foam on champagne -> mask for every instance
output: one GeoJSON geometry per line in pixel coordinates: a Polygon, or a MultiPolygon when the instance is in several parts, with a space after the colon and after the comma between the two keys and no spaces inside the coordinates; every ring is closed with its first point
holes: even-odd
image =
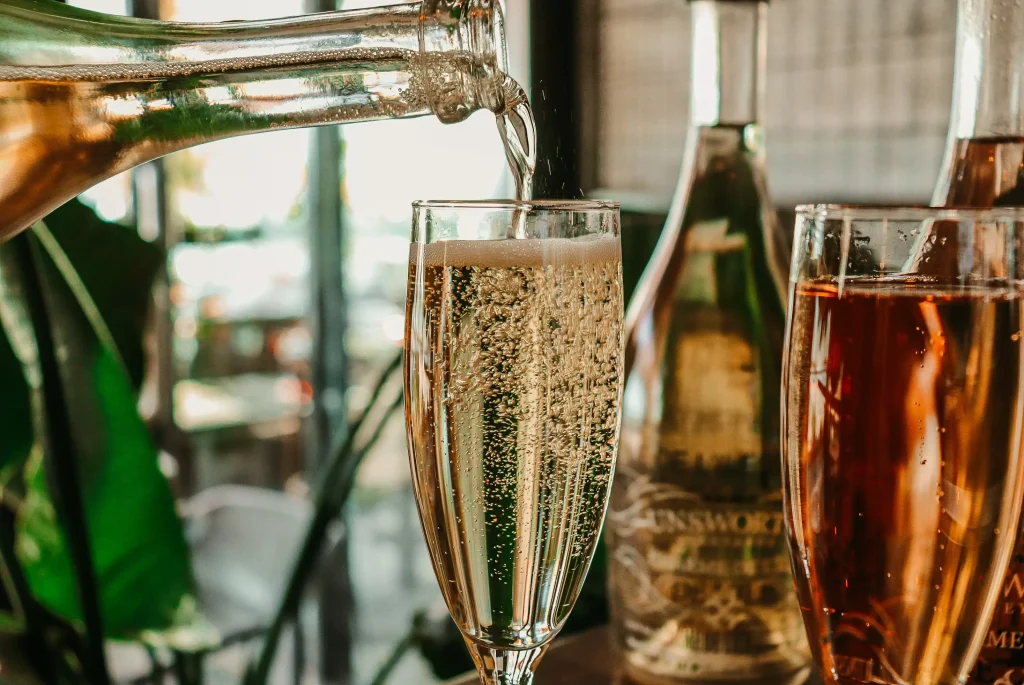
{"type": "Polygon", "coordinates": [[[435,242],[425,246],[413,245],[411,251],[411,259],[414,264],[422,263],[429,267],[471,267],[500,269],[521,267],[534,268],[546,266],[596,265],[621,260],[621,250],[619,240],[609,236],[587,236],[579,238],[500,240],[456,240],[435,242]]]}

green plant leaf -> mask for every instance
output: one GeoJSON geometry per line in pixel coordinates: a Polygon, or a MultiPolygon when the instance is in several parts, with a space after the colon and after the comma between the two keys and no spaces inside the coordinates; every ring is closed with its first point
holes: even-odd
{"type": "Polygon", "coordinates": [[[10,467],[24,462],[30,452],[33,442],[31,407],[28,387],[25,382],[21,367],[6,337],[0,335],[0,386],[3,390],[0,394],[0,434],[3,438],[0,442],[0,484],[6,484],[11,474],[10,467]]]}
{"type": "Polygon", "coordinates": [[[193,595],[184,597],[176,612],[171,625],[161,631],[143,631],[138,639],[154,650],[168,650],[180,653],[202,653],[213,650],[221,644],[222,637],[216,627],[206,619],[199,609],[198,603],[193,595]]]}
{"type": "MultiPolygon", "coordinates": [[[[144,370],[143,336],[153,283],[163,264],[163,253],[155,246],[140,239],[133,229],[104,221],[79,200],[72,200],[53,212],[48,218],[50,231],[71,270],[88,293],[112,338],[136,389],[141,383],[144,370]]],[[[0,443],[0,486],[5,486],[11,477],[19,475],[34,441],[30,398],[22,367],[5,336],[0,335],[0,433],[4,438],[0,443]]]]}
{"type": "MultiPolygon", "coordinates": [[[[0,634],[17,633],[23,632],[26,628],[24,608],[21,603],[28,600],[27,591],[25,601],[20,597],[16,581],[8,565],[7,558],[14,559],[14,554],[0,554],[0,601],[4,605],[0,613],[0,634]]],[[[9,531],[4,530],[1,534],[13,543],[13,530],[9,531]]],[[[4,544],[3,549],[13,549],[13,544],[4,544]]]]}
{"type": "MultiPolygon", "coordinates": [[[[21,655],[35,665],[35,671],[51,681],[57,681],[60,673],[75,673],[80,664],[84,646],[80,636],[70,624],[53,615],[38,603],[29,589],[14,551],[15,511],[18,507],[12,507],[5,499],[4,506],[0,508],[0,582],[3,588],[3,612],[0,621],[0,665],[6,666],[7,662],[3,656],[3,649],[15,643],[21,655]],[[19,643],[12,641],[12,634],[21,635],[22,639],[19,643]]],[[[11,497],[6,491],[4,497],[11,497]]]]}
{"type": "MultiPolygon", "coordinates": [[[[97,307],[79,282],[65,280],[67,255],[50,241],[44,250],[33,236],[33,258],[54,339],[62,388],[66,399],[71,440],[78,462],[70,454],[49,453],[52,469],[43,469],[43,451],[34,451],[25,468],[25,497],[17,517],[17,556],[32,593],[50,611],[75,623],[83,620],[74,571],[65,533],[58,522],[51,481],[53,470],[78,468],[104,627],[108,637],[132,637],[145,630],[161,630],[173,625],[181,603],[192,594],[193,583],[187,546],[167,482],[158,469],[157,454],[135,406],[135,396],[117,350],[102,342],[113,340],[110,331],[82,310],[97,307]]],[[[38,425],[44,400],[32,325],[21,300],[16,268],[9,268],[10,255],[5,255],[0,272],[0,318],[28,380],[38,425]]],[[[44,435],[38,440],[45,450],[53,442],[44,435]]]]}
{"type": "Polygon", "coordinates": [[[141,239],[133,227],[127,227],[101,220],[92,209],[76,199],[53,211],[46,219],[46,226],[60,248],[56,253],[47,245],[51,258],[58,260],[66,259],[66,264],[59,264],[68,281],[67,266],[71,269],[72,279],[77,277],[100,315],[127,369],[134,388],[138,388],[143,378],[145,358],[143,340],[154,280],[163,268],[165,255],[158,247],[141,239]]]}
{"type": "Polygon", "coordinates": [[[0,661],[3,665],[0,671],[0,685],[47,685],[44,679],[34,669],[26,658],[24,645],[16,638],[3,634],[0,638],[0,661]]]}
{"type": "MultiPolygon", "coordinates": [[[[142,335],[153,279],[163,264],[162,251],[140,239],[132,229],[102,221],[92,210],[76,200],[66,204],[51,215],[54,220],[55,243],[62,247],[81,288],[88,288],[104,322],[108,323],[120,357],[131,371],[135,388],[140,383],[143,371],[142,335]]],[[[0,578],[0,633],[28,631],[34,634],[61,634],[65,643],[77,641],[72,629],[40,605],[32,595],[15,553],[15,517],[25,499],[24,468],[35,441],[31,400],[23,369],[6,336],[0,331],[0,432],[4,437],[0,444],[0,578]]],[[[67,648],[51,645],[60,653],[36,657],[43,662],[58,662],[67,648]]]]}
{"type": "MultiPolygon", "coordinates": [[[[67,545],[83,619],[81,649],[76,655],[82,676],[96,685],[106,685],[110,680],[104,644],[104,631],[96,576],[87,526],[79,469],[79,457],[72,435],[71,418],[59,360],[66,356],[63,349],[59,350],[49,313],[49,309],[30,234],[21,234],[9,242],[9,249],[2,256],[5,282],[16,284],[19,302],[9,295],[13,288],[5,288],[3,316],[21,326],[12,326],[14,349],[24,363],[33,396],[34,429],[42,456],[42,462],[60,520],[62,536],[67,545]]],[[[35,632],[25,638],[34,638],[35,632]]]]}

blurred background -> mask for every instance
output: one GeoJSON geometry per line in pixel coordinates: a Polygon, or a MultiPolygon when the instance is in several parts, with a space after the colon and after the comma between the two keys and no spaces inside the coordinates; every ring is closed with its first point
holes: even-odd
{"type": "MultiPolygon", "coordinates": [[[[484,111],[460,126],[446,127],[431,118],[269,134],[219,142],[179,153],[99,185],[81,199],[104,219],[130,225],[167,252],[167,278],[157,287],[149,342],[151,367],[141,404],[162,450],[161,465],[190,515],[190,536],[206,614],[225,632],[245,627],[273,613],[276,593],[309,511],[306,496],[332,437],[364,406],[379,372],[402,346],[411,201],[418,199],[508,197],[511,185],[492,116],[484,111]]],[[[771,0],[767,127],[772,191],[783,211],[808,201],[927,202],[939,171],[951,93],[956,0],[771,0]]],[[[687,122],[690,14],[684,0],[506,0],[512,76],[528,86],[538,117],[541,160],[535,193],[540,197],[598,197],[622,201],[627,282],[636,282],[657,239],[676,182],[687,122]]],[[[309,633],[292,648],[309,652],[299,676],[315,683],[318,671],[339,682],[367,683],[417,612],[440,601],[421,537],[409,482],[403,421],[399,415],[388,424],[367,462],[309,605],[309,633]]],[[[70,4],[109,13],[183,21],[258,19],[335,9],[336,0],[71,0],[70,4]]],[[[404,657],[392,682],[433,683],[438,674],[420,654],[404,657]]],[[[341,9],[380,4],[370,0],[343,0],[341,9]]],[[[219,668],[237,668],[227,654],[219,668]]]]}

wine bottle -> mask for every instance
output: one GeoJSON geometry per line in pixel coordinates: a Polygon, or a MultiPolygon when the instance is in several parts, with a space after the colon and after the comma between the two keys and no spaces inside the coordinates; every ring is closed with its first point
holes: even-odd
{"type": "Polygon", "coordinates": [[[1024,6],[1016,0],[959,0],[953,98],[950,127],[943,166],[933,199],[936,206],[1024,206],[1024,6]]]}
{"type": "Polygon", "coordinates": [[[607,527],[613,631],[621,668],[628,680],[643,685],[658,685],[701,681],[778,682],[805,671],[810,659],[792,585],[782,512],[779,406],[787,256],[766,182],[764,136],[761,121],[764,82],[767,2],[752,0],[697,0],[691,3],[693,21],[690,125],[680,177],[665,228],[627,314],[627,370],[620,455],[607,527]]]}

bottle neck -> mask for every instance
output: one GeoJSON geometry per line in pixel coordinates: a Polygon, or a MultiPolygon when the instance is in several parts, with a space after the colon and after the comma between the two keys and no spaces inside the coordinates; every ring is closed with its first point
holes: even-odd
{"type": "Polygon", "coordinates": [[[262,21],[242,21],[218,23],[191,23],[135,19],[101,14],[51,2],[27,0],[5,0],[0,9],[0,65],[7,67],[69,67],[121,71],[128,76],[140,73],[156,78],[183,73],[202,75],[277,66],[296,62],[329,64],[345,58],[345,52],[383,50],[419,52],[420,11],[416,5],[333,12],[262,21]]]}
{"type": "Polygon", "coordinates": [[[741,124],[757,122],[762,119],[766,71],[767,21],[767,3],[763,0],[697,0],[692,3],[692,38],[690,120],[696,126],[714,126],[720,124],[741,124]]]}
{"type": "Polygon", "coordinates": [[[990,138],[1007,138],[1024,136],[1024,4],[1017,0],[959,0],[953,100],[950,136],[955,139],[990,138]]]}
{"type": "Polygon", "coordinates": [[[520,102],[513,91],[511,103],[504,90],[505,38],[499,0],[435,0],[363,10],[347,10],[265,22],[192,24],[114,17],[44,0],[0,0],[0,147],[6,154],[0,166],[0,240],[26,227],[72,197],[112,175],[165,154],[213,140],[270,130],[434,114],[445,123],[460,121],[481,108],[503,114],[520,102]]]}
{"type": "Polygon", "coordinates": [[[247,21],[206,24],[157,21],[109,16],[51,2],[31,0],[3,0],[0,4],[0,81],[28,78],[63,81],[104,81],[165,80],[205,76],[227,81],[246,80],[246,74],[262,77],[275,69],[317,77],[343,64],[387,60],[389,67],[404,59],[423,104],[445,122],[459,121],[480,108],[499,110],[502,104],[501,78],[506,64],[504,21],[499,0],[425,0],[420,4],[404,4],[360,10],[347,10],[266,21],[247,21]]]}
{"type": "Polygon", "coordinates": [[[424,0],[420,6],[419,49],[425,60],[424,78],[431,84],[430,106],[435,115],[446,124],[463,120],[479,108],[499,112],[506,110],[504,80],[508,62],[504,16],[501,0],[424,0]]]}

